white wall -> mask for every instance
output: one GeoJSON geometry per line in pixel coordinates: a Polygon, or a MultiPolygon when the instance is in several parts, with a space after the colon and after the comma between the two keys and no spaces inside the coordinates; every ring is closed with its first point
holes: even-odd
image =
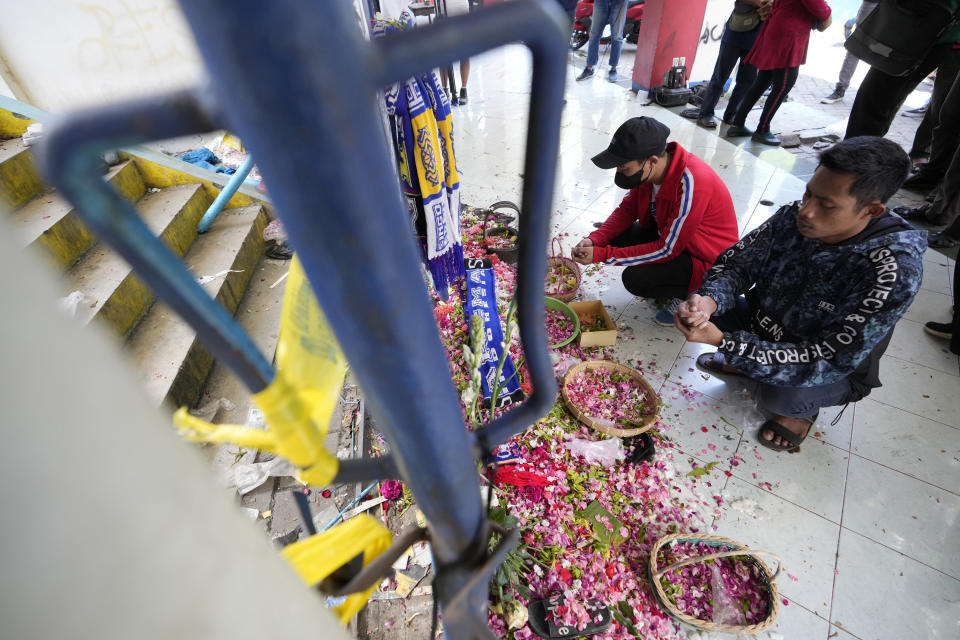
{"type": "Polygon", "coordinates": [[[44,0],[40,2],[6,2],[0,26],[0,50],[15,81],[24,91],[22,98],[38,107],[54,112],[193,85],[198,82],[202,74],[202,67],[197,49],[177,3],[172,0],[44,0]]]}
{"type": "MultiPolygon", "coordinates": [[[[0,14],[0,94],[19,99],[54,113],[192,86],[200,82],[204,73],[203,64],[191,33],[175,0],[38,0],[22,2],[0,0],[3,10],[0,14]]],[[[365,0],[353,0],[360,28],[364,28],[365,0]]],[[[306,9],[311,3],[321,12],[325,0],[302,0],[306,9]]]]}
{"type": "Polygon", "coordinates": [[[700,42],[698,46],[693,66],[688,74],[689,81],[708,81],[712,74],[719,50],[720,40],[727,20],[733,8],[734,0],[708,0],[701,30],[700,42]]]}

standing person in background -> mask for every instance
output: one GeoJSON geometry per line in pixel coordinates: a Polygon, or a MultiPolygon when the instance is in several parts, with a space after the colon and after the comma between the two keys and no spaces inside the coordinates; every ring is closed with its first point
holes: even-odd
{"type": "MultiPolygon", "coordinates": [[[[936,39],[933,46],[926,52],[913,70],[901,76],[893,76],[871,67],[859,88],[852,107],[845,134],[845,138],[867,135],[885,136],[898,110],[910,93],[935,69],[945,63],[956,64],[956,56],[960,56],[960,21],[957,21],[936,39]]],[[[944,0],[944,4],[948,5],[952,11],[960,10],[960,0],[944,0]]]]}
{"type": "MultiPolygon", "coordinates": [[[[859,60],[854,54],[848,51],[846,54],[840,70],[838,81],[834,90],[831,94],[821,100],[821,103],[828,104],[832,104],[843,100],[843,98],[858,64],[859,60]]],[[[858,26],[876,7],[879,1],[872,1],[866,0],[862,2],[857,14],[856,23],[858,26]]]]}
{"type": "Polygon", "coordinates": [[[725,26],[713,73],[699,107],[685,109],[679,114],[683,117],[696,120],[700,126],[707,128],[715,128],[717,124],[714,114],[714,110],[735,65],[739,62],[735,87],[726,107],[722,120],[728,124],[732,123],[735,114],[747,90],[751,87],[757,76],[757,68],[743,61],[753,45],[760,31],[761,23],[769,14],[773,0],[743,0],[734,3],[734,10],[725,26]]]}
{"type": "Polygon", "coordinates": [[[580,81],[592,77],[594,73],[594,66],[599,62],[599,44],[605,27],[609,24],[611,32],[611,43],[608,78],[609,82],[616,82],[618,78],[617,68],[619,61],[623,40],[623,32],[626,16],[626,8],[627,0],[595,0],[593,9],[591,31],[589,39],[586,66],[576,80],[580,81]]]}
{"type": "Polygon", "coordinates": [[[772,118],[796,82],[799,72],[799,66],[805,62],[811,28],[824,31],[831,23],[831,9],[824,0],[775,0],[769,17],[765,20],[755,43],[744,61],[759,68],[757,78],[740,105],[731,126],[726,133],[727,137],[752,136],[753,140],[776,147],[782,143],[770,130],[772,118]],[[744,126],[749,112],[769,86],[771,91],[765,102],[756,131],[751,131],[744,126]]]}
{"type": "MultiPolygon", "coordinates": [[[[467,91],[467,86],[470,70],[470,60],[468,58],[459,61],[459,71],[461,82],[461,87],[458,100],[456,96],[451,96],[451,103],[464,105],[468,102],[467,91]]],[[[438,0],[441,7],[445,9],[445,14],[450,17],[469,13],[469,0],[438,0]]],[[[447,75],[447,68],[441,70],[443,77],[444,87],[449,86],[447,75]]]]}

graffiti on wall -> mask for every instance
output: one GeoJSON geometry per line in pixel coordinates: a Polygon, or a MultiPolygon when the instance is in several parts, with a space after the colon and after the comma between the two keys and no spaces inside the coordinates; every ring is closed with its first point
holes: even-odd
{"type": "Polygon", "coordinates": [[[150,3],[120,0],[107,5],[86,3],[77,5],[90,34],[81,39],[77,47],[77,58],[80,68],[85,71],[121,71],[161,65],[176,61],[196,62],[196,54],[192,42],[192,34],[188,31],[177,4],[171,1],[150,3]]]}

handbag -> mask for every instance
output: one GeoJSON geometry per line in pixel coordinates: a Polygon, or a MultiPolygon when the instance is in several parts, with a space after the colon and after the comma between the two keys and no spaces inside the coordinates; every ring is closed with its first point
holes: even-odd
{"type": "Polygon", "coordinates": [[[883,73],[898,77],[905,76],[917,68],[942,34],[960,19],[960,10],[954,11],[945,0],[884,0],[879,3],[876,8],[855,30],[845,43],[845,48],[857,57],[883,73]]]}
{"type": "Polygon", "coordinates": [[[736,32],[744,32],[751,31],[757,27],[761,21],[757,8],[746,3],[742,2],[735,2],[733,11],[728,21],[727,25],[730,30],[736,32]]]}

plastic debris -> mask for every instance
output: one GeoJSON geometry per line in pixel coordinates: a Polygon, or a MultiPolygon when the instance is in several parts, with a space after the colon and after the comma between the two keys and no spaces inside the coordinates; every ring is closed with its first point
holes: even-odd
{"type": "Polygon", "coordinates": [[[564,443],[565,447],[573,453],[583,456],[588,463],[609,466],[613,465],[616,461],[625,459],[626,454],[620,438],[613,438],[597,441],[590,441],[577,438],[564,443]]]}
{"type": "Polygon", "coordinates": [[[36,143],[43,135],[43,123],[34,123],[29,125],[28,126],[26,131],[22,136],[23,145],[28,147],[36,143]]]}
{"type": "Polygon", "coordinates": [[[237,465],[234,469],[234,477],[237,490],[240,495],[245,495],[265,483],[269,477],[292,477],[296,475],[296,471],[292,464],[284,458],[277,457],[269,461],[260,463],[237,465]]]}
{"type": "Polygon", "coordinates": [[[226,269],[228,270],[223,270],[215,274],[203,276],[198,277],[196,280],[198,284],[203,285],[207,284],[219,278],[227,276],[230,273],[241,273],[245,270],[236,270],[226,269]]]}
{"type": "Polygon", "coordinates": [[[73,292],[58,301],[58,307],[66,313],[70,318],[75,318],[79,307],[91,300],[79,290],[73,292]]]}

